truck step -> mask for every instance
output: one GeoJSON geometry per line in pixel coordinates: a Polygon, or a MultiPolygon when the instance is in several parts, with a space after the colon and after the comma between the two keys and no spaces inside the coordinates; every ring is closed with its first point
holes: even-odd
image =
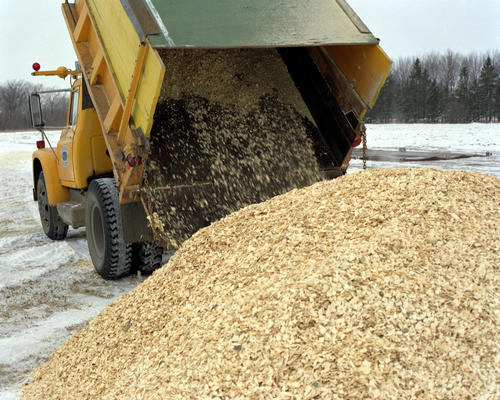
{"type": "Polygon", "coordinates": [[[61,219],[67,224],[72,226],[73,228],[77,228],[85,226],[85,207],[83,202],[73,201],[57,203],[57,210],[61,219]]]}

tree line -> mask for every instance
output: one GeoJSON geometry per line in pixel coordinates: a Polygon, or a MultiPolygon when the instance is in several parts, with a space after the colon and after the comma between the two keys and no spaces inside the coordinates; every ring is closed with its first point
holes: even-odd
{"type": "Polygon", "coordinates": [[[365,119],[368,122],[380,123],[399,122],[412,123],[416,122],[445,123],[500,122],[500,51],[492,51],[482,54],[475,53],[464,55],[449,50],[446,54],[431,53],[420,57],[407,57],[396,60],[376,103],[374,108],[370,110],[365,119]]]}
{"type": "MultiPolygon", "coordinates": [[[[396,60],[374,107],[368,113],[364,121],[378,123],[403,122],[407,123],[422,122],[440,123],[496,122],[500,121],[500,51],[493,51],[483,54],[473,53],[465,56],[450,50],[444,54],[430,53],[420,57],[406,57],[396,60]]],[[[0,85],[0,130],[14,130],[31,129],[28,101],[29,94],[35,91],[45,90],[42,85],[36,85],[20,80],[10,80],[0,85]]],[[[65,124],[68,106],[68,93],[53,93],[42,95],[43,116],[48,126],[61,126],[65,124]]]]}
{"type": "MultiPolygon", "coordinates": [[[[21,80],[10,80],[0,84],[0,131],[9,130],[25,130],[32,129],[28,101],[29,96],[32,92],[46,90],[51,90],[41,85],[37,85],[21,80]]],[[[48,126],[62,126],[66,124],[66,119],[68,107],[69,97],[68,93],[51,93],[41,95],[43,118],[48,126]]]]}

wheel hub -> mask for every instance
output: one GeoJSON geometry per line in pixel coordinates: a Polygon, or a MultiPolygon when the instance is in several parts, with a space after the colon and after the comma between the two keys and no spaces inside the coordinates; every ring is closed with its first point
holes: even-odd
{"type": "Polygon", "coordinates": [[[97,254],[96,254],[101,260],[104,256],[105,248],[105,243],[104,236],[105,236],[103,223],[101,213],[97,204],[94,204],[91,211],[91,226],[92,232],[91,239],[92,237],[93,246],[97,254]]]}

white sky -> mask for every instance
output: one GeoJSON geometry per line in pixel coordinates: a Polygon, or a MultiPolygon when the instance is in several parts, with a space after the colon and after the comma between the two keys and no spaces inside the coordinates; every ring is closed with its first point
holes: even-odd
{"type": "MultiPolygon", "coordinates": [[[[347,0],[350,4],[376,36],[380,38],[382,46],[392,59],[402,56],[419,55],[432,51],[444,52],[448,49],[465,53],[500,48],[500,0],[347,0]]],[[[0,0],[0,82],[12,79],[24,79],[53,86],[63,87],[68,84],[55,77],[31,77],[31,64],[36,61],[40,63],[43,69],[52,69],[62,65],[73,67],[75,59],[73,50],[60,9],[61,0],[0,0]]]]}
{"type": "Polygon", "coordinates": [[[449,49],[460,53],[483,52],[487,50],[500,49],[500,0],[384,0],[380,1],[368,0],[346,0],[371,30],[375,36],[381,39],[381,44],[392,59],[404,56],[420,55],[432,51],[444,52],[449,49]]]}

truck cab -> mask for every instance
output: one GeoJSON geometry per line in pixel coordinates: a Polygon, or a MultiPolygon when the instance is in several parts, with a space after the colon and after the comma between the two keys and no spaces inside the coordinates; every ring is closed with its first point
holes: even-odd
{"type": "Polygon", "coordinates": [[[56,128],[44,126],[42,99],[44,95],[57,92],[53,90],[35,92],[30,95],[30,109],[33,126],[41,132],[43,139],[37,142],[37,149],[33,154],[33,188],[34,200],[38,202],[41,224],[46,235],[53,240],[62,240],[66,238],[69,226],[76,228],[86,227],[90,255],[98,273],[109,280],[119,278],[131,272],[133,263],[135,269],[150,273],[160,265],[162,249],[148,242],[132,243],[125,243],[122,236],[111,237],[108,220],[113,219],[116,225],[121,225],[119,206],[113,172],[113,168],[100,123],[86,86],[85,80],[74,74],[70,89],[59,90],[63,92],[70,92],[65,126],[61,127],[61,135],[54,147],[49,141],[44,130],[56,128]],[[111,201],[112,205],[106,204],[106,198],[111,201]],[[116,258],[114,253],[120,253],[120,257],[116,258]],[[88,196],[90,187],[93,194],[88,196]],[[104,188],[104,194],[98,188],[104,188]]]}
{"type": "MultiPolygon", "coordinates": [[[[38,201],[38,185],[41,174],[46,186],[45,194],[50,207],[55,207],[59,220],[76,228],[84,226],[84,214],[83,195],[92,179],[99,177],[113,177],[112,165],[107,151],[102,132],[96,113],[83,80],[79,78],[72,83],[70,92],[66,124],[61,130],[61,136],[54,149],[42,133],[42,140],[38,142],[38,150],[33,153],[34,198],[38,201]]],[[[36,114],[43,116],[43,112],[39,98],[47,92],[38,92],[31,95],[30,102],[32,114],[36,108],[36,114]]],[[[37,129],[43,128],[43,117],[37,129]]],[[[51,239],[57,239],[63,234],[58,234],[51,239]]],[[[48,228],[45,223],[44,229],[48,228]]]]}
{"type": "Polygon", "coordinates": [[[57,145],[56,153],[60,158],[58,165],[58,173],[62,185],[69,188],[79,190],[88,188],[89,181],[96,177],[103,176],[112,176],[112,165],[107,150],[100,125],[85,84],[80,77],[73,83],[69,101],[66,127],[62,130],[60,139],[57,145]]]}

